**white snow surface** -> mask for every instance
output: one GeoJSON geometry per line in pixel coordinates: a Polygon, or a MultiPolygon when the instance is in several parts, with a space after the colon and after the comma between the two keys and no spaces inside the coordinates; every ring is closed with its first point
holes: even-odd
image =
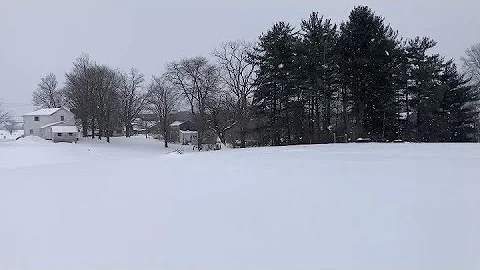
{"type": "Polygon", "coordinates": [[[177,127],[186,122],[184,121],[175,121],[169,125],[172,127],[177,127]]]}
{"type": "Polygon", "coordinates": [[[77,133],[78,131],[76,126],[52,126],[52,132],[55,133],[77,133]]]}
{"type": "Polygon", "coordinates": [[[163,149],[163,143],[152,139],[134,138],[113,138],[110,145],[90,139],[83,139],[77,144],[57,144],[30,137],[13,142],[0,143],[0,269],[255,269],[480,269],[480,176],[478,172],[480,161],[480,144],[350,144],[257,148],[196,153],[186,146],[184,154],[172,153],[180,145],[163,149]]]}
{"type": "Polygon", "coordinates": [[[65,122],[63,121],[59,121],[57,122],[49,123],[40,127],[40,129],[46,128],[52,126],[54,126],[65,122]]]}
{"type": "Polygon", "coordinates": [[[24,116],[46,116],[54,114],[56,112],[62,108],[43,108],[45,109],[41,109],[28,113],[24,114],[24,116]]]}

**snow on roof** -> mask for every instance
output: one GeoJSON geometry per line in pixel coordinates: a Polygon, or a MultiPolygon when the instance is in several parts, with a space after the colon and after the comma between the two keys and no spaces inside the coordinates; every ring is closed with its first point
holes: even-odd
{"type": "Polygon", "coordinates": [[[78,133],[77,127],[75,126],[52,126],[52,132],[55,133],[78,133]]]}
{"type": "Polygon", "coordinates": [[[195,134],[199,132],[197,131],[190,131],[188,130],[184,131],[180,130],[180,133],[187,134],[195,134]]]}
{"type": "Polygon", "coordinates": [[[59,121],[59,122],[50,123],[40,127],[40,129],[46,128],[52,126],[54,126],[58,124],[63,123],[63,121],[59,121]]]}
{"type": "Polygon", "coordinates": [[[62,108],[45,108],[47,109],[42,109],[32,112],[23,115],[26,116],[46,116],[54,114],[56,112],[62,108]]]}
{"type": "Polygon", "coordinates": [[[405,120],[407,119],[407,115],[409,116],[413,114],[413,112],[408,112],[410,113],[405,112],[401,112],[400,114],[399,112],[399,119],[401,120],[405,120]]]}
{"type": "Polygon", "coordinates": [[[174,121],[174,122],[169,125],[172,126],[179,126],[184,123],[186,122],[184,121],[174,121]]]}

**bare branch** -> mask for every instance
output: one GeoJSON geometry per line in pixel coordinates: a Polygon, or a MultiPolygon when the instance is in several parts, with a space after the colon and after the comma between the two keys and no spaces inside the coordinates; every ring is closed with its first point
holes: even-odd
{"type": "Polygon", "coordinates": [[[57,90],[58,83],[56,77],[53,73],[49,73],[46,77],[42,77],[37,89],[33,94],[33,105],[40,108],[56,108],[62,106],[62,98],[61,91],[57,90]]]}

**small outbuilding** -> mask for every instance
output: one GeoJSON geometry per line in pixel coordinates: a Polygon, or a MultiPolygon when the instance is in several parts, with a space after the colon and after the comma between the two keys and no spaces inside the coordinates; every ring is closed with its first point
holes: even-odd
{"type": "Polygon", "coordinates": [[[76,126],[52,126],[48,128],[51,129],[51,133],[53,142],[76,142],[78,139],[78,130],[76,126]]]}
{"type": "MultiPolygon", "coordinates": [[[[195,131],[196,129],[195,125],[190,121],[175,121],[169,125],[170,127],[170,141],[183,143],[182,142],[181,133],[180,131],[195,131]]],[[[186,135],[189,136],[191,135],[186,135]]]]}
{"type": "Polygon", "coordinates": [[[186,131],[180,130],[179,133],[179,139],[181,144],[185,145],[189,144],[193,145],[197,145],[198,141],[198,132],[196,131],[186,131]]]}

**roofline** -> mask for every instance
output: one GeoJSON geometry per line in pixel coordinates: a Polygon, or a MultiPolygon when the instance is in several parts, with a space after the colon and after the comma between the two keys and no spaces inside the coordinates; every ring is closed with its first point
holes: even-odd
{"type": "Polygon", "coordinates": [[[45,109],[57,109],[56,111],[50,114],[45,115],[45,114],[40,115],[32,114],[30,113],[33,113],[37,111],[41,110],[43,109],[39,109],[29,113],[23,114],[22,117],[25,116],[48,116],[52,115],[57,112],[59,111],[57,110],[63,109],[69,112],[71,112],[67,107],[63,106],[62,106],[58,108],[42,108],[45,109]]]}
{"type": "Polygon", "coordinates": [[[60,121],[56,122],[48,124],[45,125],[40,127],[40,129],[47,128],[47,127],[54,126],[61,123],[64,123],[64,121],[60,121]]]}

